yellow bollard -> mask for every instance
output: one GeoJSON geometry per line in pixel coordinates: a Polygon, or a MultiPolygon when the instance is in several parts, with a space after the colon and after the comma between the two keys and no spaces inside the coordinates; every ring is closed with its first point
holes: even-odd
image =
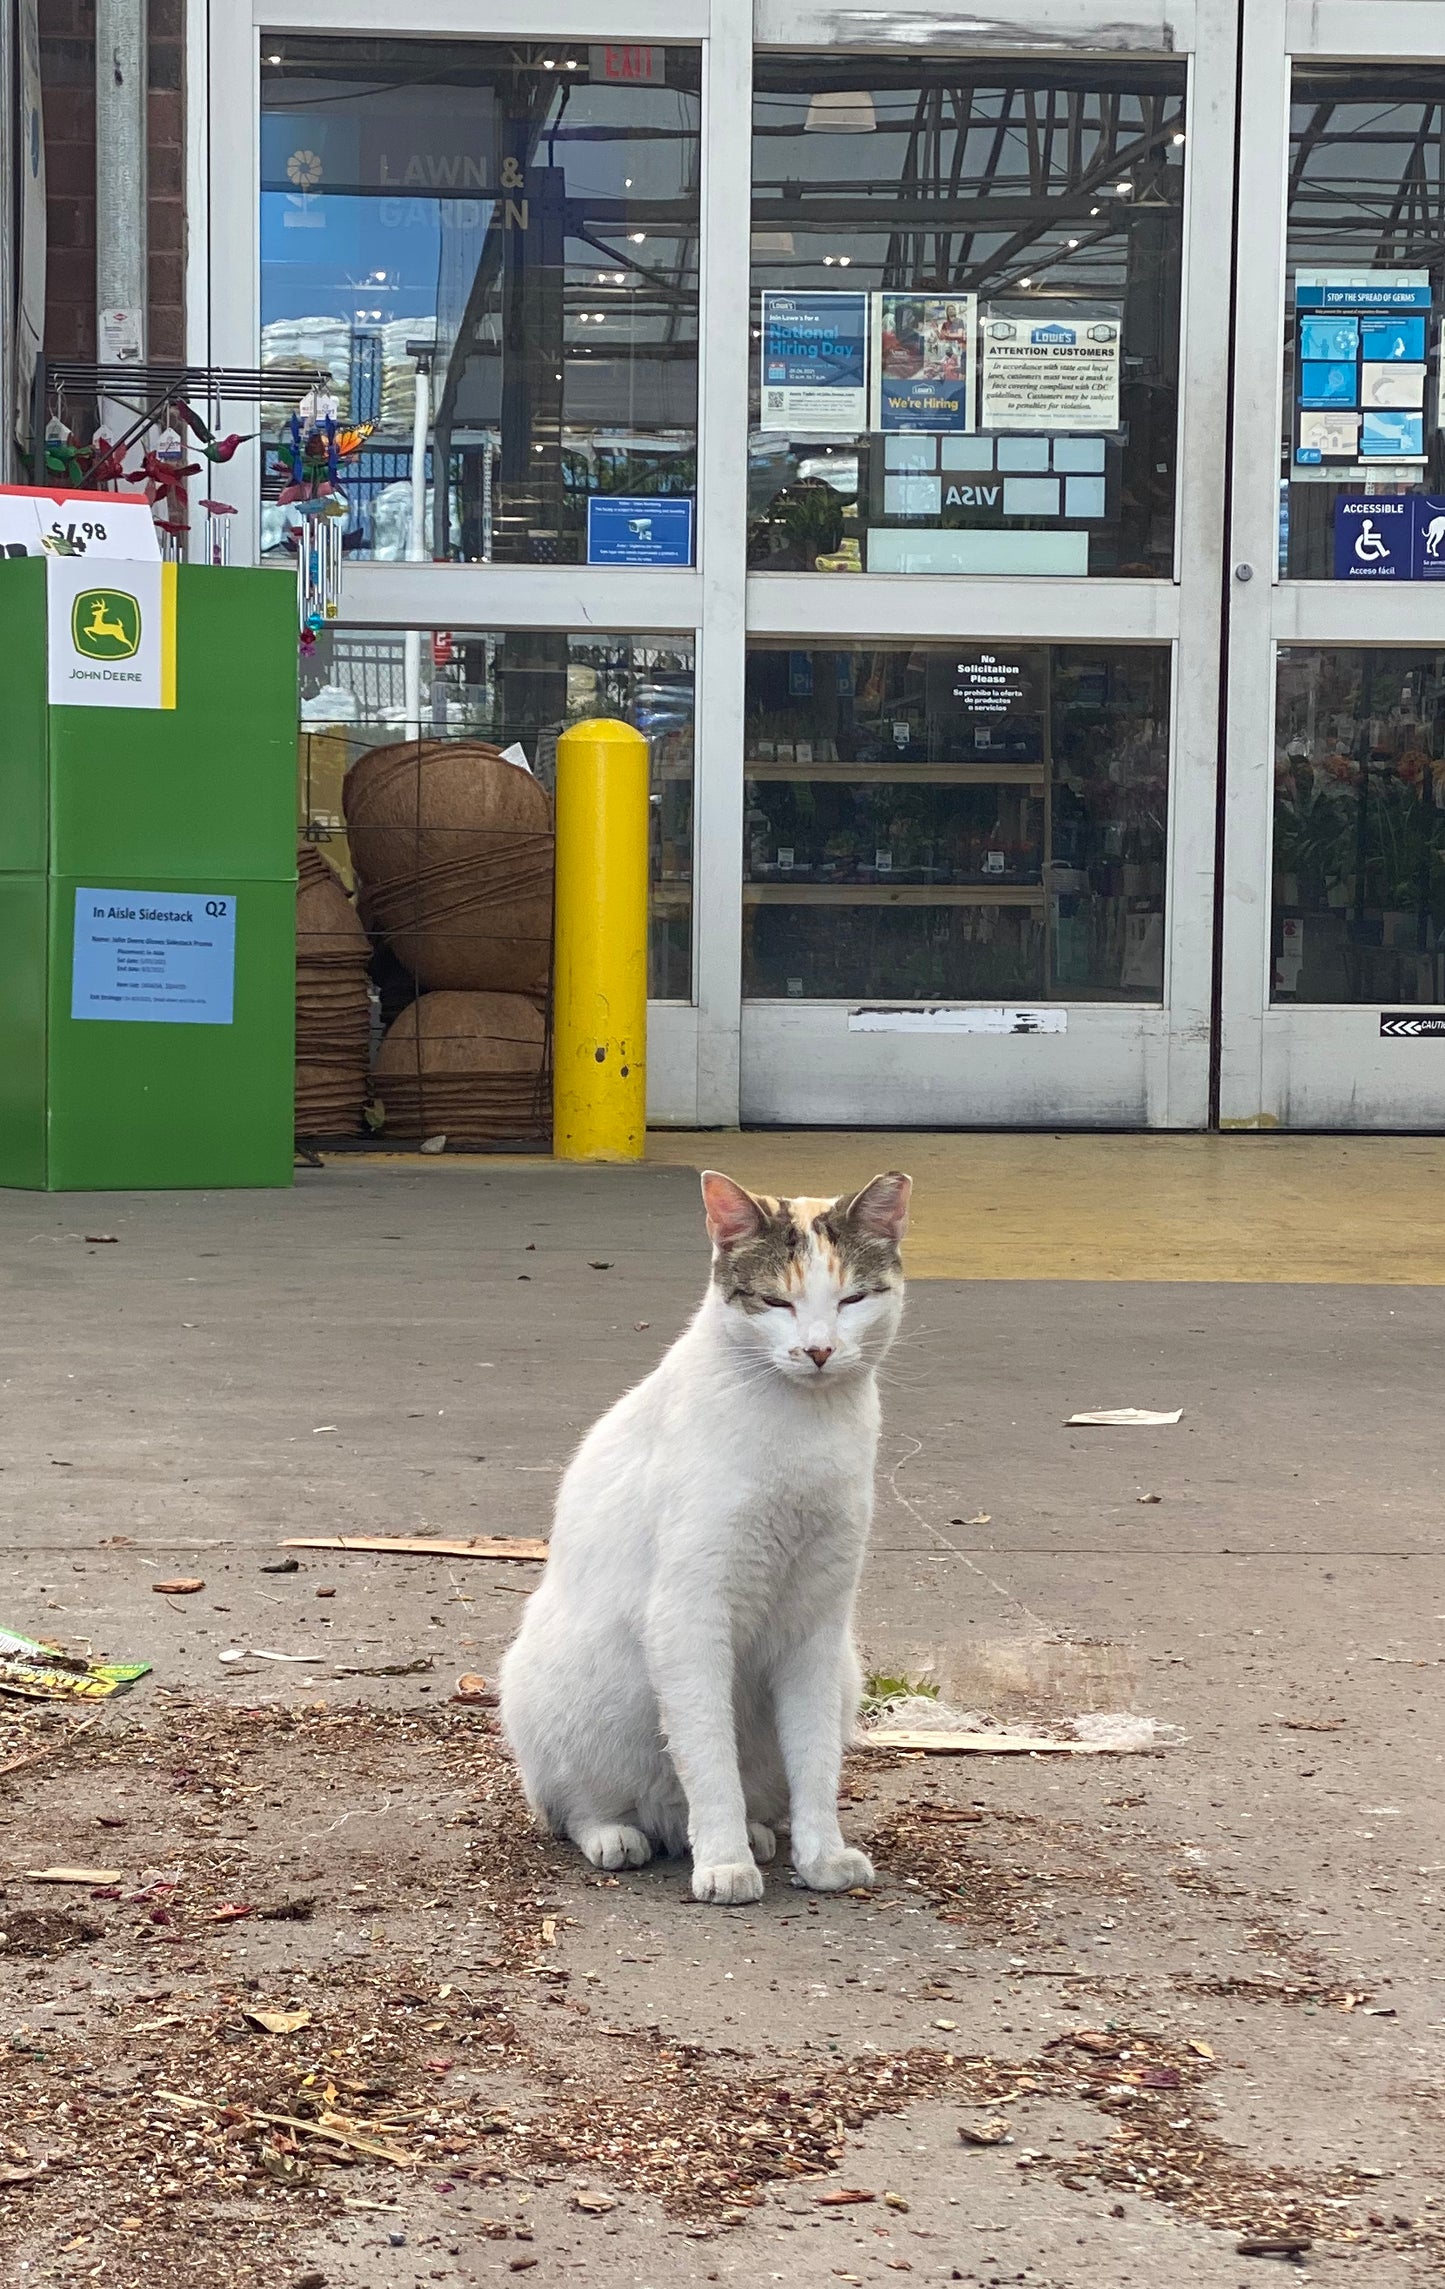
{"type": "Polygon", "coordinates": [[[588,720],[562,733],[557,746],[554,960],[553,1153],[562,1160],[598,1162],[641,1160],[645,1147],[649,790],[649,748],[641,733],[618,720],[588,720]]]}

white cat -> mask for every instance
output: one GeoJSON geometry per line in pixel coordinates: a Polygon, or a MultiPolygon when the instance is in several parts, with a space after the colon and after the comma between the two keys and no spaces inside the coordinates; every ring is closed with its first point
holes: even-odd
{"type": "Polygon", "coordinates": [[[695,1897],[732,1904],[758,1900],[777,1825],[790,1819],[793,1866],[807,1886],[830,1891],[873,1881],[871,1862],[841,1838],[837,1802],[842,1752],[857,1711],[861,1679],[850,1627],[869,1523],[879,1418],[876,1370],[898,1330],[904,1294],[900,1255],[912,1180],[899,1173],[879,1175],[853,1197],[778,1199],[750,1194],[722,1173],[704,1172],[701,1183],[713,1250],[712,1281],[697,1314],[655,1370],[591,1429],[561,1482],[547,1568],[501,1670],[501,1716],[532,1810],[547,1829],[570,1836],[594,1865],[611,1869],[691,1847],[695,1897]]]}

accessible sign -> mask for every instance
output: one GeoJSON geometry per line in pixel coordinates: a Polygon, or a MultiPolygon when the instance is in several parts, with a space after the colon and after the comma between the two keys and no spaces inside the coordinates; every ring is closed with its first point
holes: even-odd
{"type": "Polygon", "coordinates": [[[1334,577],[1341,580],[1378,579],[1417,581],[1445,580],[1445,498],[1419,494],[1395,495],[1350,494],[1336,498],[1334,514],[1334,577]]]}

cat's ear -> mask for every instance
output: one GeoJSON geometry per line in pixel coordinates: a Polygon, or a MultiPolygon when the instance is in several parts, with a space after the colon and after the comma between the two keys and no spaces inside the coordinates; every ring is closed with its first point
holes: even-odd
{"type": "Polygon", "coordinates": [[[886,1239],[897,1245],[902,1239],[907,1227],[912,1179],[902,1172],[887,1172],[876,1176],[850,1200],[839,1205],[843,1219],[872,1236],[886,1239]]]}
{"type": "Polygon", "coordinates": [[[706,1169],[700,1177],[709,1236],[716,1247],[727,1250],[757,1236],[765,1227],[768,1218],[760,1205],[743,1187],[721,1172],[706,1169]]]}

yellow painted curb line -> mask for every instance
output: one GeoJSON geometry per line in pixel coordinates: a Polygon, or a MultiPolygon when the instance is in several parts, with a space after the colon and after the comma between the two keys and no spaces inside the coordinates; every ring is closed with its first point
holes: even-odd
{"type": "MultiPolygon", "coordinates": [[[[652,1130],[646,1143],[650,1166],[721,1167],[757,1191],[816,1195],[852,1189],[882,1168],[905,1167],[915,1178],[914,1217],[906,1254],[910,1278],[929,1279],[1445,1285],[1445,1138],[1138,1135],[1120,1136],[817,1131],[686,1132],[652,1130]]],[[[560,1169],[566,1166],[540,1154],[456,1156],[348,1152],[327,1163],[328,1168],[446,1169],[454,1173],[560,1169]]]]}

